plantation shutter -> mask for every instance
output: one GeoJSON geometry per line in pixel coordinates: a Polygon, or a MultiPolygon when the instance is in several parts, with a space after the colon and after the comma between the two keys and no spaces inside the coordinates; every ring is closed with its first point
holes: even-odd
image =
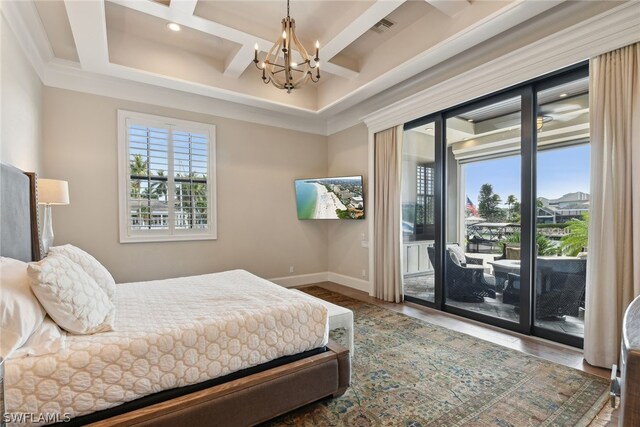
{"type": "Polygon", "coordinates": [[[153,120],[153,116],[131,113],[134,117],[125,117],[125,144],[120,144],[121,160],[126,162],[124,195],[121,185],[121,202],[125,199],[126,207],[121,216],[121,242],[142,241],[183,240],[207,238],[215,238],[214,198],[215,194],[211,180],[214,174],[212,165],[214,126],[176,120],[177,124],[153,120]]]}
{"type": "Polygon", "coordinates": [[[206,229],[208,225],[208,202],[207,198],[208,190],[208,135],[176,130],[173,133],[174,177],[175,185],[174,204],[176,212],[175,217],[175,228],[180,229],[206,229]]]}
{"type": "Polygon", "coordinates": [[[169,145],[170,129],[131,123],[127,125],[129,153],[129,180],[128,191],[129,195],[128,208],[129,217],[128,224],[129,229],[133,231],[144,230],[168,230],[169,226],[168,180],[169,162],[169,145]]]}

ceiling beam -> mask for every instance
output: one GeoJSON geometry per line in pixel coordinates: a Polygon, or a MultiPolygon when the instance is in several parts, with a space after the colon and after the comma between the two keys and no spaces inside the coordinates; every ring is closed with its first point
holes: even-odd
{"type": "Polygon", "coordinates": [[[251,35],[235,29],[191,14],[185,13],[182,8],[168,8],[160,4],[153,1],[125,0],[108,0],[109,2],[143,13],[190,28],[232,41],[241,44],[252,44],[257,41],[260,43],[262,39],[257,38],[251,35]]]}
{"type": "Polygon", "coordinates": [[[231,53],[225,62],[225,66],[223,74],[224,76],[234,78],[239,78],[246,69],[251,60],[252,56],[254,53],[254,49],[248,45],[244,45],[235,52],[231,53]]]}
{"type": "Polygon", "coordinates": [[[426,0],[426,2],[443,13],[450,17],[453,17],[459,13],[472,3],[468,0],[426,0]]]}
{"type": "MultiPolygon", "coordinates": [[[[238,56],[248,48],[252,52],[254,44],[258,43],[262,50],[270,48],[273,44],[275,40],[267,40],[244,32],[191,14],[187,14],[180,8],[168,8],[158,3],[151,1],[127,0],[107,0],[113,3],[162,19],[218,37],[240,44],[243,46],[238,52],[238,56]]],[[[353,78],[358,75],[358,72],[345,67],[323,61],[322,66],[322,70],[335,75],[347,78],[353,78]]],[[[253,56],[251,53],[246,57],[245,64],[245,68],[251,64],[253,56]]],[[[231,64],[236,63],[241,64],[241,56],[228,62],[231,64]]],[[[235,74],[230,71],[230,75],[235,74]]]]}
{"type": "Polygon", "coordinates": [[[176,11],[176,13],[181,13],[185,15],[193,15],[197,4],[198,0],[171,0],[169,6],[171,10],[176,11]]]}
{"type": "Polygon", "coordinates": [[[65,0],[64,3],[68,16],[80,63],[83,69],[91,71],[102,71],[108,65],[109,59],[106,26],[105,10],[103,0],[90,1],[76,0],[65,0]]]}
{"type": "Polygon", "coordinates": [[[323,58],[326,58],[323,63],[323,68],[327,70],[327,66],[331,64],[327,61],[334,57],[362,35],[378,22],[387,16],[405,2],[405,0],[378,0],[367,9],[350,24],[346,27],[335,37],[324,46],[321,46],[321,51],[323,58]]]}

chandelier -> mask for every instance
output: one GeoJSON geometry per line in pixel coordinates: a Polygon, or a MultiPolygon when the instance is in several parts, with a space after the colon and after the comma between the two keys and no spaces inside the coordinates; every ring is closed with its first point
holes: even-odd
{"type": "Polygon", "coordinates": [[[259,64],[258,55],[259,47],[256,42],[255,48],[254,63],[257,68],[262,71],[262,79],[265,84],[271,83],[277,88],[287,90],[287,93],[304,85],[310,80],[316,83],[320,80],[319,59],[319,42],[316,40],[315,51],[315,57],[311,59],[295,34],[295,20],[289,17],[289,0],[287,0],[287,16],[282,21],[282,33],[269,51],[264,61],[259,64]],[[283,57],[282,65],[277,62],[283,57]],[[312,72],[315,68],[315,78],[312,72]]]}

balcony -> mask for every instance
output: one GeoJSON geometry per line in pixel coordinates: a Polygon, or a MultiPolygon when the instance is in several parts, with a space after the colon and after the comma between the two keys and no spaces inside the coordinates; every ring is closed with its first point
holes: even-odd
{"type": "MultiPolygon", "coordinates": [[[[490,316],[518,323],[520,312],[519,296],[520,291],[519,260],[507,259],[501,254],[464,252],[465,261],[458,265],[452,259],[448,248],[447,268],[449,272],[447,305],[490,316]],[[488,286],[488,295],[481,296],[472,289],[480,289],[479,285],[488,286]]],[[[535,326],[540,328],[580,337],[584,335],[584,293],[586,277],[586,258],[560,256],[537,257],[535,326]]],[[[407,296],[434,303],[434,272],[429,251],[433,251],[433,241],[406,242],[403,246],[404,266],[403,277],[404,291],[407,296]]]]}

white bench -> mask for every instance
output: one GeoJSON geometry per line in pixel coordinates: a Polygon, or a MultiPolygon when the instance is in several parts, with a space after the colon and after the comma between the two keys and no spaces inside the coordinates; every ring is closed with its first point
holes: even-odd
{"type": "Polygon", "coordinates": [[[346,338],[351,358],[354,354],[353,314],[351,310],[345,308],[315,297],[296,289],[290,289],[291,291],[296,292],[321,303],[328,309],[329,323],[329,329],[332,330],[340,328],[345,328],[346,338]]]}

